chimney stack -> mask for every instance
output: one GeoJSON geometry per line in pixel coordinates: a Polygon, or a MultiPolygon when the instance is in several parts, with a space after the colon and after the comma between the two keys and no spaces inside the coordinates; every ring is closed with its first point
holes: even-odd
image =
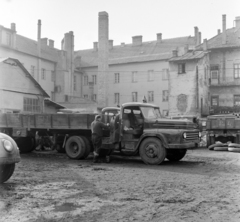
{"type": "Polygon", "coordinates": [[[98,42],[93,42],[93,47],[94,51],[97,51],[98,49],[98,42]]]}
{"type": "Polygon", "coordinates": [[[41,20],[38,20],[38,35],[37,38],[39,42],[41,38],[41,20]]]}
{"type": "Polygon", "coordinates": [[[235,18],[235,22],[237,30],[239,27],[240,29],[240,16],[239,16],[235,18]]]}
{"type": "Polygon", "coordinates": [[[226,44],[227,43],[226,36],[226,15],[222,15],[222,44],[226,44]]]}
{"type": "Polygon", "coordinates": [[[15,31],[16,33],[16,24],[15,23],[11,23],[11,30],[15,31]]]}
{"type": "Polygon", "coordinates": [[[198,33],[198,27],[194,27],[194,35],[195,41],[195,45],[198,45],[199,34],[198,33]]]}
{"type": "Polygon", "coordinates": [[[48,40],[49,42],[49,47],[54,48],[54,41],[50,39],[48,40]]]}
{"type": "Polygon", "coordinates": [[[157,42],[161,42],[162,40],[162,33],[157,33],[157,42]]]}
{"type": "Polygon", "coordinates": [[[110,50],[113,49],[113,40],[109,40],[109,48],[110,50]]]}
{"type": "Polygon", "coordinates": [[[108,81],[107,83],[108,78],[108,74],[109,66],[108,62],[109,56],[109,26],[108,13],[106,12],[99,12],[98,17],[98,43],[99,41],[98,50],[98,87],[97,91],[98,97],[98,109],[108,106],[108,96],[107,98],[108,90],[108,81]]]}
{"type": "Polygon", "coordinates": [[[48,42],[48,38],[41,38],[41,45],[45,45],[46,46],[48,42]]]}
{"type": "Polygon", "coordinates": [[[219,28],[217,31],[218,36],[220,33],[221,35],[221,30],[219,28]]]}
{"type": "Polygon", "coordinates": [[[203,44],[203,51],[207,51],[207,47],[208,49],[207,44],[207,39],[204,39],[203,44]]]}
{"type": "Polygon", "coordinates": [[[201,33],[200,31],[198,34],[198,45],[201,44],[202,40],[201,33]]]}
{"type": "Polygon", "coordinates": [[[142,43],[142,36],[133,36],[132,39],[132,44],[135,46],[143,44],[142,43]]]}
{"type": "Polygon", "coordinates": [[[125,43],[123,41],[121,44],[121,47],[124,47],[125,45],[125,43]]]}

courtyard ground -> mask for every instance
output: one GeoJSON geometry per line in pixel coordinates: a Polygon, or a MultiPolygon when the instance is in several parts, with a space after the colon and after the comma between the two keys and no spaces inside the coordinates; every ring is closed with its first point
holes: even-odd
{"type": "Polygon", "coordinates": [[[162,165],[156,166],[145,165],[140,158],[113,156],[110,164],[104,162],[93,164],[91,156],[85,160],[71,160],[64,154],[60,154],[53,151],[35,152],[21,155],[21,162],[17,164],[13,176],[5,183],[0,186],[0,222],[36,222],[59,222],[98,221],[102,222],[111,221],[136,221],[189,222],[227,222],[240,222],[240,153],[210,151],[204,147],[197,150],[189,151],[181,161],[173,163],[166,160],[162,165]]]}

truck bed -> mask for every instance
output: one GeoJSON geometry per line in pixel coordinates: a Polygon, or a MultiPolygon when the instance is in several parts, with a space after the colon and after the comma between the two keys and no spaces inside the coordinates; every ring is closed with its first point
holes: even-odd
{"type": "Polygon", "coordinates": [[[4,114],[0,114],[0,128],[16,128],[39,129],[90,129],[91,125],[91,123],[94,119],[95,118],[95,114],[16,114],[2,113],[4,114]]]}

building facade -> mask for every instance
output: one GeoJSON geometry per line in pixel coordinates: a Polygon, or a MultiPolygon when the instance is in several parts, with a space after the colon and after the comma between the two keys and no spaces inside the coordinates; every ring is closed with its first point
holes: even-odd
{"type": "MultiPolygon", "coordinates": [[[[211,113],[213,114],[235,112],[240,112],[240,17],[236,17],[235,22],[235,26],[229,29],[226,28],[226,15],[222,15],[222,33],[219,29],[217,35],[207,41],[207,49],[209,53],[209,85],[211,113]]],[[[203,44],[199,48],[203,49],[203,44]]]]}

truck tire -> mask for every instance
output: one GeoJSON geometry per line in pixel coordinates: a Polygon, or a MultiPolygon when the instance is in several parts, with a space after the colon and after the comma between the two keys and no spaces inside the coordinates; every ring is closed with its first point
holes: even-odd
{"type": "Polygon", "coordinates": [[[84,158],[87,158],[91,151],[91,146],[90,142],[85,136],[81,136],[82,140],[83,140],[85,145],[85,149],[84,158]]]}
{"type": "Polygon", "coordinates": [[[163,146],[160,140],[156,138],[146,138],[141,144],[139,149],[139,153],[141,158],[145,164],[156,165],[157,165],[161,164],[164,160],[166,156],[166,150],[163,146]]]}
{"type": "Polygon", "coordinates": [[[186,149],[173,149],[175,150],[170,149],[168,151],[167,149],[167,154],[166,158],[170,161],[174,161],[175,162],[180,160],[186,155],[187,151],[186,149]]]}
{"type": "Polygon", "coordinates": [[[20,153],[27,153],[32,152],[35,148],[36,142],[34,137],[18,137],[20,138],[15,138],[15,141],[18,147],[19,147],[20,153]]]}
{"type": "Polygon", "coordinates": [[[66,143],[65,150],[68,157],[72,159],[83,159],[84,157],[85,151],[85,149],[86,151],[84,142],[82,138],[78,136],[71,136],[67,141],[66,143]]]}
{"type": "Polygon", "coordinates": [[[63,146],[63,144],[58,143],[54,145],[53,148],[54,149],[59,153],[65,153],[65,148],[61,146],[63,146]]]}
{"type": "Polygon", "coordinates": [[[14,171],[15,167],[15,163],[11,163],[13,164],[4,164],[0,165],[0,183],[3,183],[7,181],[12,175],[14,171]]]}

